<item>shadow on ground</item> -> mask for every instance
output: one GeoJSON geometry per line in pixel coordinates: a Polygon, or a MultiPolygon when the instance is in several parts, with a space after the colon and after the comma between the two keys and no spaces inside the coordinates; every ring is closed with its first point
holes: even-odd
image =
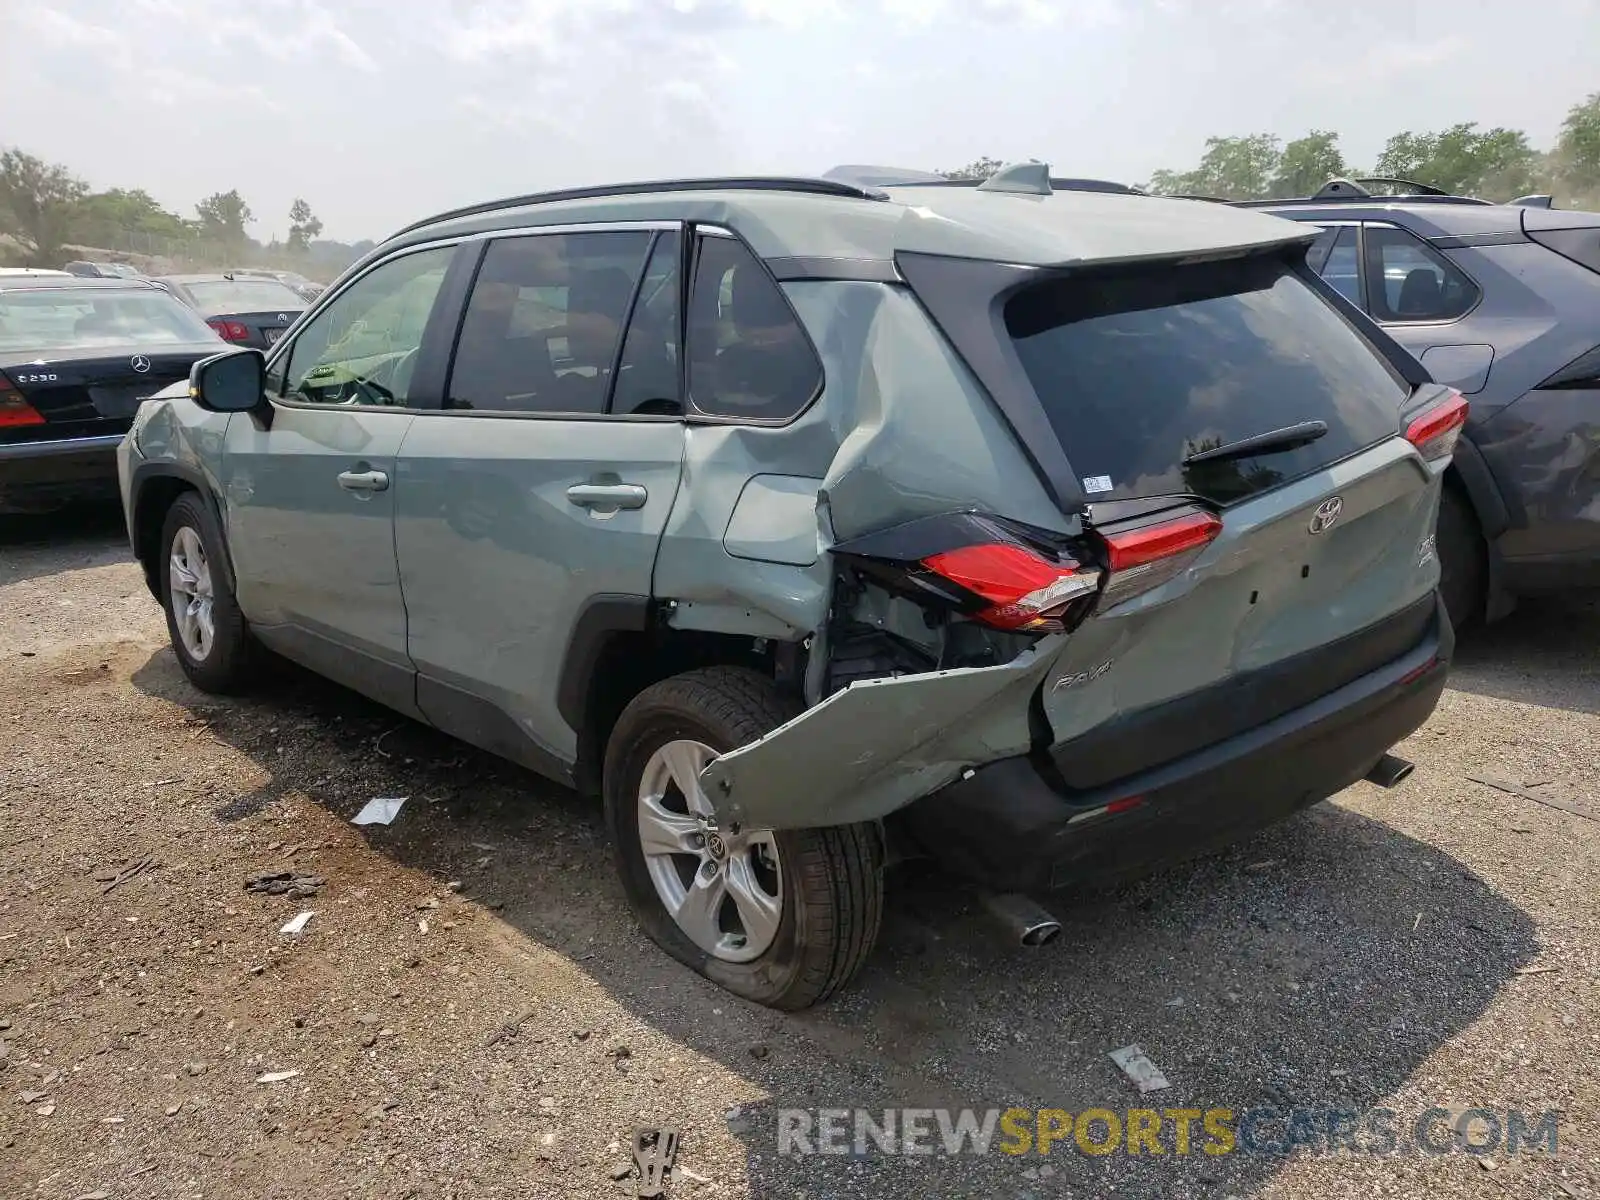
{"type": "Polygon", "coordinates": [[[525,935],[570,957],[643,1021],[758,1084],[772,1099],[730,1124],[747,1148],[752,1195],[1160,1196],[1252,1194],[1273,1177],[1282,1160],[1272,1154],[1092,1158],[1060,1146],[1050,1158],[778,1157],[775,1109],[789,1106],[1130,1107],[1367,1109],[1394,1091],[1443,1043],[1481,1015],[1516,967],[1534,958],[1532,922],[1449,856],[1338,806],[1323,805],[1238,848],[1113,892],[1054,899],[1066,931],[1053,945],[1031,953],[1009,948],[949,879],[913,867],[896,872],[880,947],[853,987],[826,1006],[789,1016],[743,1004],[676,965],[638,933],[615,881],[596,805],[293,668],[282,668],[251,698],[228,702],[194,693],[164,650],[135,674],[135,686],[203,714],[215,734],[260,764],[270,781],[216,814],[236,821],[295,789],[346,819],[372,795],[412,797],[395,826],[368,828],[369,843],[401,864],[467,882],[467,892],[525,935]],[[1143,1100],[1108,1058],[1109,1050],[1139,1043],[1173,1083],[1143,1100]],[[490,866],[475,871],[476,842],[499,846],[490,866]]]}
{"type": "Polygon", "coordinates": [[[1600,715],[1600,598],[1543,597],[1523,601],[1509,617],[1492,625],[1468,630],[1458,644],[1450,687],[1486,697],[1600,715]]]}
{"type": "Polygon", "coordinates": [[[94,566],[132,559],[120,506],[116,502],[78,505],[41,515],[0,515],[0,585],[15,583],[81,567],[94,566]]]}

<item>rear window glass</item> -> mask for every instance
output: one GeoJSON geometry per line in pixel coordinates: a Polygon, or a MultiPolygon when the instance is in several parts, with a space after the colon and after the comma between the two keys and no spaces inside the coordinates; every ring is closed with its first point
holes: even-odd
{"type": "Polygon", "coordinates": [[[18,349],[140,345],[216,341],[216,335],[194,312],[170,296],[152,289],[135,292],[87,288],[0,293],[0,349],[18,349]]]}
{"type": "Polygon", "coordinates": [[[306,302],[297,293],[278,281],[266,279],[239,279],[231,281],[196,282],[183,285],[194,299],[196,306],[207,315],[236,314],[292,309],[297,311],[306,307],[306,302]]]}
{"type": "Polygon", "coordinates": [[[1189,492],[1225,504],[1294,479],[1395,434],[1405,386],[1383,357],[1281,260],[1270,258],[1052,281],[1022,293],[1007,304],[1006,323],[1020,360],[1091,502],[1189,492]],[[1328,433],[1296,450],[1186,464],[1188,457],[1308,420],[1326,422],[1328,433]]]}

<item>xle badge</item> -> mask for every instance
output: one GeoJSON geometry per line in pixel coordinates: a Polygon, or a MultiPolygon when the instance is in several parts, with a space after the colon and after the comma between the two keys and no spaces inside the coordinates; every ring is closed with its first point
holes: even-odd
{"type": "Polygon", "coordinates": [[[1088,682],[1092,682],[1099,679],[1109,672],[1113,665],[1111,661],[1107,661],[1089,671],[1073,674],[1064,675],[1053,685],[1052,692],[1059,692],[1088,682]]]}

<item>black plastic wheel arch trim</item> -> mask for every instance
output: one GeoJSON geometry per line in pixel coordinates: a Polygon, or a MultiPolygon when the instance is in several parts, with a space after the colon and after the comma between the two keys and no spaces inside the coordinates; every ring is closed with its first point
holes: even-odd
{"type": "Polygon", "coordinates": [[[557,709],[572,730],[581,733],[584,725],[594,669],[611,637],[616,634],[642,632],[648,627],[650,616],[650,601],[648,597],[628,594],[600,594],[591,598],[577,618],[560,671],[557,692],[557,709]]]}

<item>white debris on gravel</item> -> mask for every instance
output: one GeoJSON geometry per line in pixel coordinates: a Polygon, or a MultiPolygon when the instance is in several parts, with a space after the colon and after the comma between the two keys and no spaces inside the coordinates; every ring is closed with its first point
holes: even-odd
{"type": "Polygon", "coordinates": [[[282,926],[279,931],[280,935],[297,936],[304,931],[315,912],[310,910],[301,912],[282,926]]]}
{"type": "Polygon", "coordinates": [[[351,823],[357,825],[369,825],[373,824],[390,825],[397,817],[409,797],[380,797],[371,799],[352,819],[351,823]]]}
{"type": "Polygon", "coordinates": [[[1110,1057],[1137,1086],[1141,1094],[1169,1088],[1170,1084],[1162,1072],[1145,1054],[1136,1043],[1111,1052],[1110,1057]]]}

